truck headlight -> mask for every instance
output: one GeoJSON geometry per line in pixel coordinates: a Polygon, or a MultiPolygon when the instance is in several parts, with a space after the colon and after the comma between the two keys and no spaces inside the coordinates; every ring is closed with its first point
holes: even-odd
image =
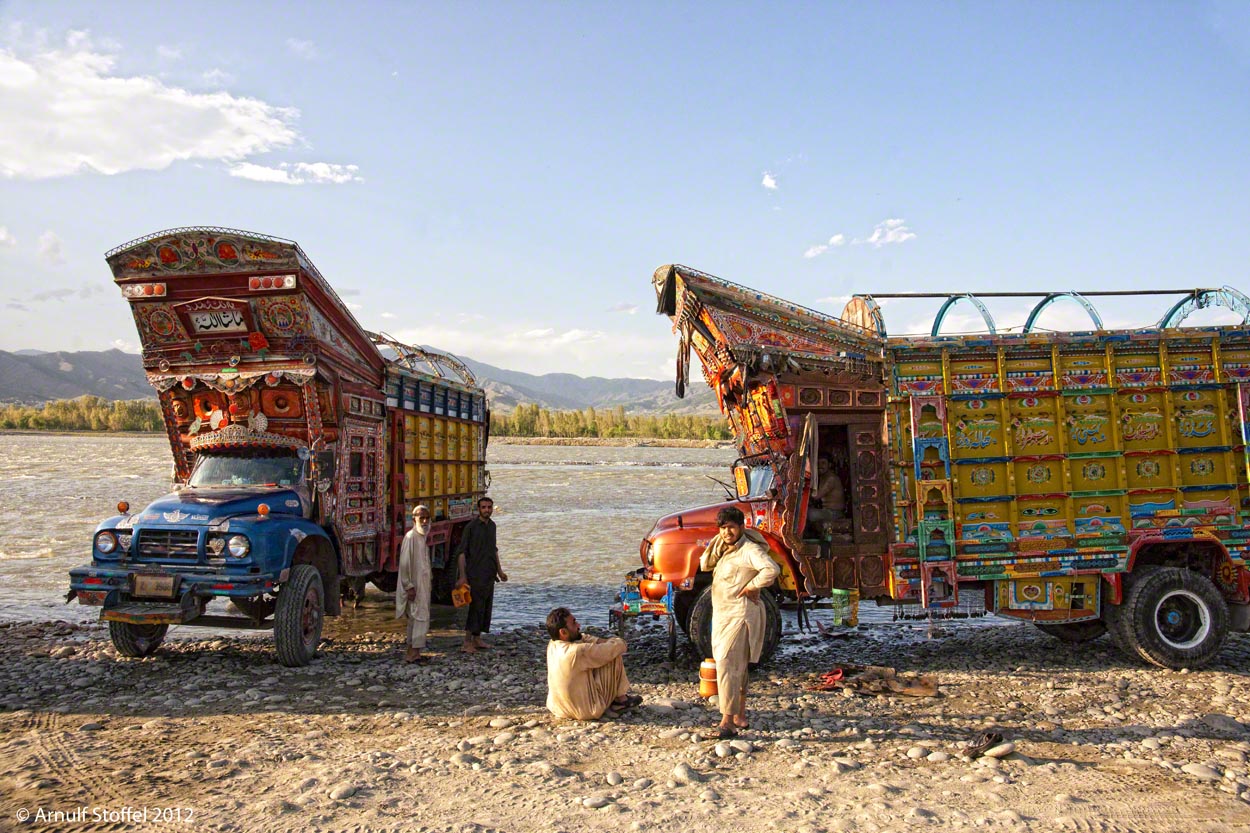
{"type": "Polygon", "coordinates": [[[234,535],[228,540],[227,545],[228,550],[231,556],[237,558],[242,558],[248,555],[250,551],[250,543],[247,537],[240,535],[234,535]]]}
{"type": "Polygon", "coordinates": [[[117,539],[113,532],[109,531],[102,531],[96,535],[95,542],[95,547],[98,552],[105,554],[112,554],[117,548],[118,544],[117,539]]]}

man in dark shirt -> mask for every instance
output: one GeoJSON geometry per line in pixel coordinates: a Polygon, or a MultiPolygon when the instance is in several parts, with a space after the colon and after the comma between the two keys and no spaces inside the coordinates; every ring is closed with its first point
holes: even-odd
{"type": "Polygon", "coordinates": [[[458,586],[469,585],[471,598],[467,615],[464,651],[470,653],[491,647],[481,639],[481,633],[490,631],[494,585],[495,581],[507,581],[507,576],[501,568],[496,541],[496,524],[490,519],[493,512],[493,500],[484,496],[477,503],[479,516],[466,525],[457,549],[458,557],[458,586]]]}

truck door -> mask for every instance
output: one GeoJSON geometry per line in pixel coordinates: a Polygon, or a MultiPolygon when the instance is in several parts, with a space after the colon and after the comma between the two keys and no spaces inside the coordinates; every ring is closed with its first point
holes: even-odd
{"type": "Polygon", "coordinates": [[[385,481],[384,435],[381,421],[344,419],[341,440],[342,452],[339,474],[340,487],[338,499],[341,541],[345,569],[348,575],[361,575],[378,569],[379,559],[378,536],[386,511],[384,499],[385,481]]]}
{"type": "Polygon", "coordinates": [[[882,449],[882,428],[879,420],[848,423],[849,458],[851,463],[852,516],[854,524],[854,542],[860,545],[878,545],[884,548],[888,543],[888,519],[889,509],[886,503],[886,471],[882,449]]]}
{"type": "Polygon", "coordinates": [[[795,451],[790,458],[789,474],[788,481],[785,485],[785,516],[792,520],[790,528],[792,546],[801,546],[802,535],[807,521],[808,506],[811,492],[812,476],[811,468],[814,455],[816,435],[816,427],[811,414],[807,414],[804,418],[800,439],[795,451]]]}

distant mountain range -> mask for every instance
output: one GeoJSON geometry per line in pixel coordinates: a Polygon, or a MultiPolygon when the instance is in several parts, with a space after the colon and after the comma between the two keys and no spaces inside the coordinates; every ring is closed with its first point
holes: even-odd
{"type": "MultiPolygon", "coordinates": [[[[536,375],[500,368],[463,358],[491,399],[492,407],[509,412],[521,403],[533,403],[552,410],[623,407],[629,413],[716,414],[717,406],[712,392],[701,385],[692,384],[685,399],[676,399],[673,382],[631,378],[582,377],[564,373],[536,375]]],[[[34,350],[0,351],[0,402],[34,403],[94,394],[108,399],[141,399],[155,395],[146,380],[139,355],[114,351],[43,352],[34,350]]]]}

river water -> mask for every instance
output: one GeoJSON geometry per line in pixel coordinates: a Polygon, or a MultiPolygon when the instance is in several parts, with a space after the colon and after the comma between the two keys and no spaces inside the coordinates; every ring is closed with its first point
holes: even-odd
{"type": "MultiPolygon", "coordinates": [[[[488,450],[502,564],[510,579],[495,590],[495,623],[502,627],[539,624],[554,605],[569,605],[584,623],[606,625],[606,612],[625,574],[639,566],[639,543],[659,515],[724,499],[724,489],[710,478],[727,479],[732,450],[700,449],[527,446],[494,444],[488,450]]],[[[64,619],[77,622],[95,621],[99,609],[63,603],[69,568],[88,561],[90,536],[100,519],[114,514],[117,501],[124,499],[137,509],[170,490],[169,448],[164,436],[19,434],[0,432],[0,621],[64,619]]],[[[354,627],[393,627],[386,619],[387,599],[372,589],[364,611],[346,612],[354,627]]],[[[889,622],[891,609],[868,605],[860,611],[864,622],[889,622]]],[[[787,613],[787,629],[793,625],[793,613],[787,613]]]]}

